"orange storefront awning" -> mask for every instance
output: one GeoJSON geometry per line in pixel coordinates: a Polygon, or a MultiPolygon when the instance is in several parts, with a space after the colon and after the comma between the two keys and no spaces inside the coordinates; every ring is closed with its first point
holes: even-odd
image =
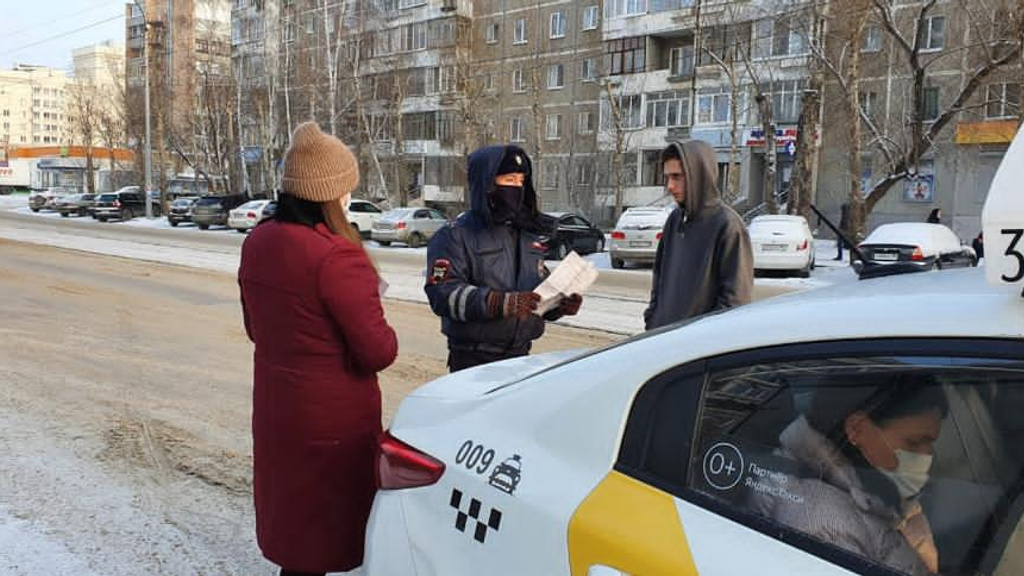
{"type": "Polygon", "coordinates": [[[1018,128],[1018,122],[1014,119],[1004,121],[995,121],[958,124],[955,141],[959,145],[1004,144],[1008,144],[1013,140],[1018,128]]]}
{"type": "MultiPolygon", "coordinates": [[[[55,158],[86,158],[86,148],[81,146],[13,146],[7,149],[8,159],[55,158]]],[[[114,158],[118,161],[131,161],[134,156],[132,150],[122,149],[114,149],[114,158]]],[[[104,147],[93,147],[93,157],[107,159],[110,155],[109,149],[104,147]]]]}

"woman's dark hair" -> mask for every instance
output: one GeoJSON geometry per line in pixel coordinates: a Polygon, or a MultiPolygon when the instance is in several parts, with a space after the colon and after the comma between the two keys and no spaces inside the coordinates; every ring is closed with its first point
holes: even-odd
{"type": "Polygon", "coordinates": [[[301,199],[289,193],[281,193],[278,198],[278,204],[273,218],[277,221],[304,225],[310,227],[326,223],[323,209],[320,203],[301,199]]]}
{"type": "Polygon", "coordinates": [[[933,375],[919,372],[902,372],[889,377],[887,383],[878,381],[879,374],[861,375],[840,386],[821,389],[815,393],[805,417],[810,425],[841,447],[846,444],[845,431],[845,420],[855,412],[863,412],[878,426],[894,420],[938,410],[943,418],[948,414],[949,404],[941,385],[933,375]]]}

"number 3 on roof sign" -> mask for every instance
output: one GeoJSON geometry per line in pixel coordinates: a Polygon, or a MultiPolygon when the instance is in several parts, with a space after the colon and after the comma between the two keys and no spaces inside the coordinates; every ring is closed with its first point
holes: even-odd
{"type": "Polygon", "coordinates": [[[998,286],[1015,287],[1019,293],[1024,286],[1024,129],[1017,134],[1002,161],[992,182],[982,214],[983,235],[986,246],[984,262],[988,283],[998,286]]]}

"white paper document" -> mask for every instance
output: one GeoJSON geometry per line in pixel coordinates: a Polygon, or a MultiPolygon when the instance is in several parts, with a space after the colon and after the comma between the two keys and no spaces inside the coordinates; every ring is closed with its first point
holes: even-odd
{"type": "Polygon", "coordinates": [[[533,291],[542,297],[535,314],[542,315],[558,305],[565,298],[573,294],[584,294],[598,278],[598,270],[591,262],[584,260],[574,250],[560,263],[541,285],[533,291]]]}

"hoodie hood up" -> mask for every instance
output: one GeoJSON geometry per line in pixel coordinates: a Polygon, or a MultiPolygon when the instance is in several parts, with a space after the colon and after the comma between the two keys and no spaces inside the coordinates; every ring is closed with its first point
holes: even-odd
{"type": "Polygon", "coordinates": [[[681,157],[685,178],[685,194],[682,207],[687,220],[698,219],[721,205],[720,192],[717,184],[718,162],[714,149],[704,142],[695,140],[671,143],[667,149],[673,149],[681,157]]]}
{"type": "Polygon", "coordinates": [[[470,154],[468,161],[468,180],[470,191],[470,212],[475,223],[481,227],[490,227],[494,225],[488,196],[493,189],[498,170],[506,155],[516,153],[523,156],[525,179],[524,186],[523,211],[526,216],[525,221],[533,225],[524,227],[540,232],[544,230],[538,208],[537,197],[532,178],[533,173],[531,160],[522,148],[512,145],[486,146],[470,154]]]}

